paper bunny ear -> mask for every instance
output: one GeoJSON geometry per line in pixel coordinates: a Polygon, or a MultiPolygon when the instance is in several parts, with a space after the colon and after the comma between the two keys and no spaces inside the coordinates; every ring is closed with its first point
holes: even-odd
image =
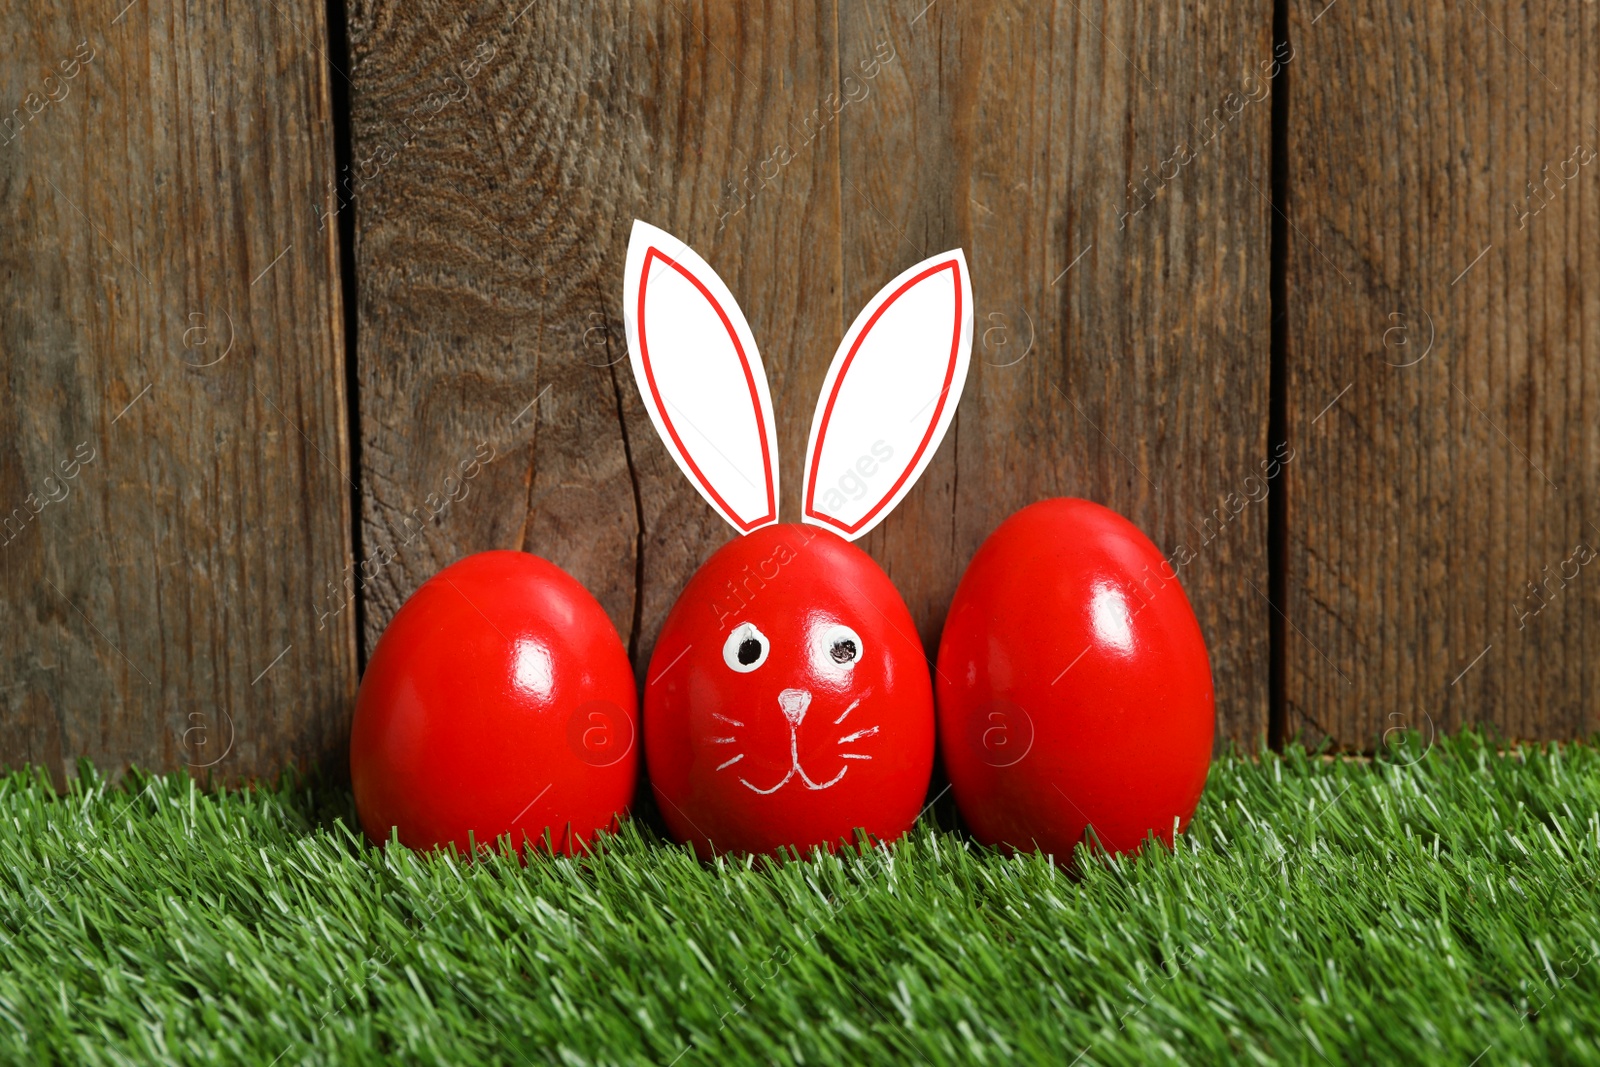
{"type": "Polygon", "coordinates": [[[858,315],[837,351],[822,388],[810,434],[805,470],[803,522],[826,527],[851,541],[867,533],[899,503],[929,463],[953,418],[968,373],[973,326],[970,282],[964,254],[958,249],[918,263],[887,284],[858,315]]]}
{"type": "Polygon", "coordinates": [[[624,286],[624,317],[632,370],[653,424],[670,453],[695,488],[738,532],[747,533],[777,521],[778,475],[776,435],[766,374],[750,329],[731,293],[706,262],[686,245],[660,229],[635,220],[628,250],[624,286]]]}

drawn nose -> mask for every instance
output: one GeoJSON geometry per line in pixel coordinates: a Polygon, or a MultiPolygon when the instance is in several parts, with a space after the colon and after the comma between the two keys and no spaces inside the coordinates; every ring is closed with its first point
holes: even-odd
{"type": "Polygon", "coordinates": [[[789,688],[781,691],[778,695],[778,701],[784,714],[793,726],[798,727],[801,723],[811,700],[811,695],[809,691],[797,688],[789,688]]]}

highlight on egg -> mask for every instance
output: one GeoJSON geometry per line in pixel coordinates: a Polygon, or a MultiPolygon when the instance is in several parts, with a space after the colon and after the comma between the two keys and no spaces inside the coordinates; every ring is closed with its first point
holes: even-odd
{"type": "Polygon", "coordinates": [[[941,752],[963,820],[981,842],[1016,851],[1042,850],[1067,863],[1080,843],[1092,843],[1113,852],[1134,851],[1152,836],[1169,846],[1191,818],[1204,787],[1214,743],[1214,691],[1205,642],[1174,565],[1131,522],[1103,506],[1081,499],[1059,498],[1037,502],[1006,519],[979,548],[958,585],[941,637],[935,684],[941,752]]]}

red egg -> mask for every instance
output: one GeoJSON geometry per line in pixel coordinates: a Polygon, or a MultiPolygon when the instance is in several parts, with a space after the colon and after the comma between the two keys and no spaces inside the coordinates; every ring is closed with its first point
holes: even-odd
{"type": "Polygon", "coordinates": [[[880,840],[894,839],[913,824],[922,806],[932,768],[935,727],[927,661],[910,614],[888,577],[866,554],[833,534],[808,525],[771,525],[726,544],[695,573],[668,616],[652,657],[644,698],[645,755],[659,808],[672,834],[706,858],[714,852],[769,853],[786,846],[805,851],[852,840],[857,827],[880,840]]]}
{"type": "Polygon", "coordinates": [[[617,632],[599,603],[572,576],[543,559],[520,551],[491,551],[464,558],[426,581],[397,612],[373,651],[359,690],[351,737],[351,774],[361,825],[373,842],[387,841],[392,826],[405,846],[422,849],[451,844],[489,846],[508,833],[516,847],[541,847],[547,831],[554,848],[571,854],[627,812],[635,782],[637,705],[634,676],[617,632]]]}
{"type": "Polygon", "coordinates": [[[1202,633],[1172,565],[1136,527],[1118,514],[1087,500],[1062,498],[1038,502],[1009,517],[981,546],[960,582],[945,625],[937,661],[938,720],[942,752],[961,814],[978,840],[1013,850],[1041,850],[1066,863],[1091,824],[1097,842],[1113,852],[1136,850],[1151,833],[1168,845],[1191,817],[1205,784],[1214,737],[1213,683],[1202,633]]]}

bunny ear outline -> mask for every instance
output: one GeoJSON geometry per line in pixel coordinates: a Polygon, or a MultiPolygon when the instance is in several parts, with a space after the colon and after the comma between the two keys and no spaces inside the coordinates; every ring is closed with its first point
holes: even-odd
{"type": "Polygon", "coordinates": [[[973,328],[970,276],[963,253],[958,248],[915,264],[880,290],[855,319],[836,352],[820,394],[810,434],[805,467],[802,520],[853,541],[870,531],[897,506],[930,462],[952,421],[968,374],[973,328]]]}
{"type": "Polygon", "coordinates": [[[686,477],[712,507],[742,535],[777,522],[779,493],[776,431],[766,375],[754,338],[740,309],[724,283],[698,254],[663,230],[636,219],[630,239],[624,278],[624,317],[630,360],[639,391],[659,436],[686,477]]]}

